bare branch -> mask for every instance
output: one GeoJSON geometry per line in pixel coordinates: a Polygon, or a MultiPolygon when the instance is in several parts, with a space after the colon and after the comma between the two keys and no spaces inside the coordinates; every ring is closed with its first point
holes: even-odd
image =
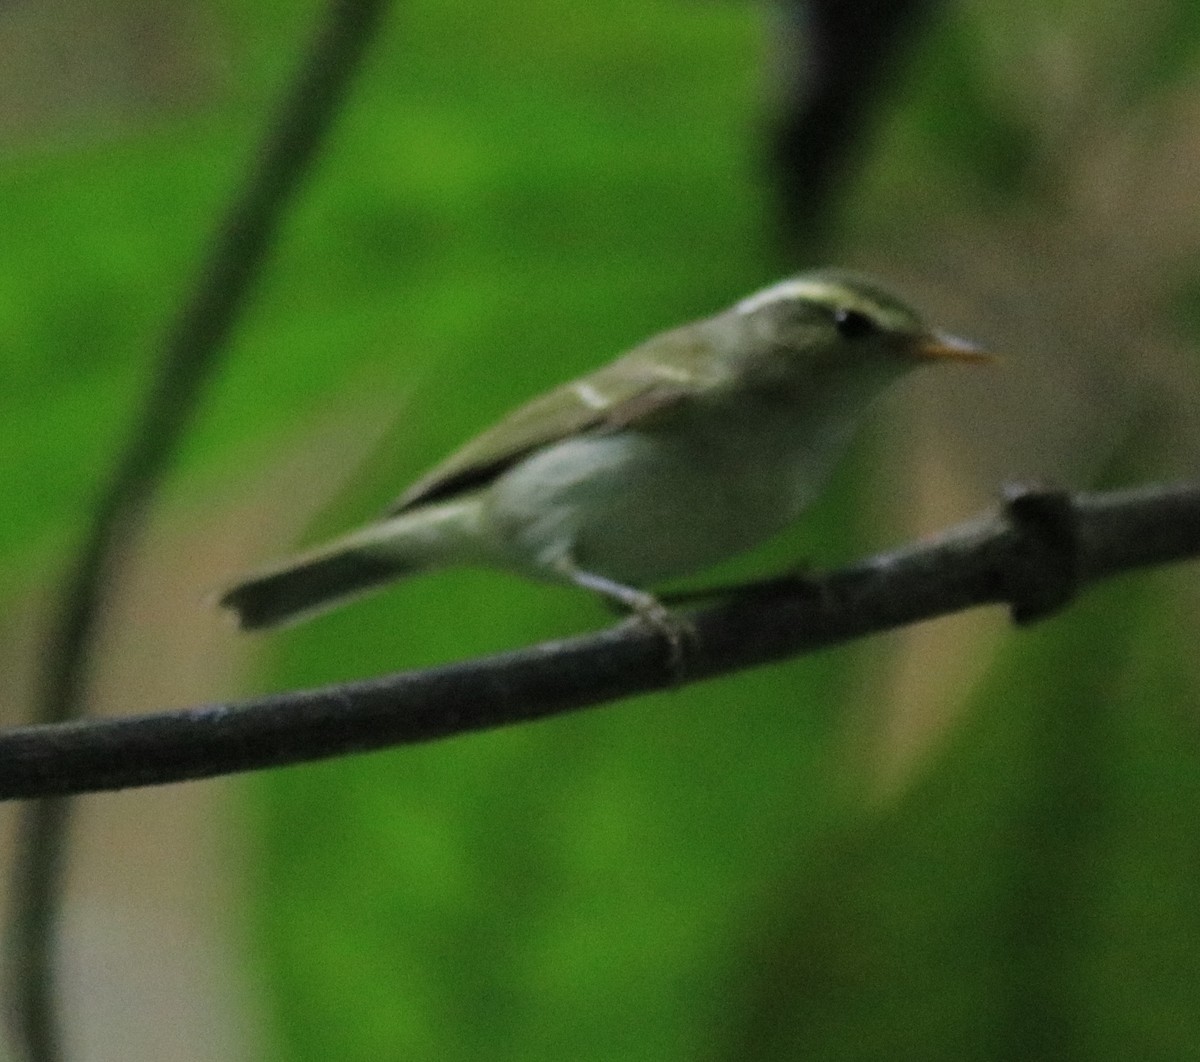
{"type": "MultiPolygon", "coordinates": [[[[311,761],[524,722],[680,684],[660,636],[633,620],[602,632],[447,666],[252,700],[121,719],[25,727],[0,732],[0,799],[98,791],[187,780],[311,761]]],[[[960,525],[931,540],[876,556],[816,580],[784,580],[691,615],[695,633],[685,679],[687,683],[810,652],[855,638],[980,605],[1007,603],[1018,623],[1034,621],[1066,605],[1082,585],[1125,571],[1200,556],[1200,483],[1081,495],[1032,490],[1013,490],[1000,510],[960,525]]]]}
{"type": "Polygon", "coordinates": [[[779,230],[785,247],[813,249],[827,235],[836,214],[836,195],[847,188],[847,179],[866,150],[865,139],[875,122],[876,113],[892,87],[894,75],[921,32],[945,6],[944,0],[779,0],[780,27],[777,35],[776,66],[780,104],[772,139],[771,176],[775,184],[779,209],[779,230]]]}
{"type": "MultiPolygon", "coordinates": [[[[47,642],[35,716],[43,724],[61,723],[81,715],[96,632],[123,557],[137,533],[147,504],[161,481],[235,323],[246,306],[282,220],[344,98],[349,82],[380,20],[385,0],[332,0],[319,33],[266,138],[260,154],[217,236],[193,291],[166,336],[156,376],[133,425],[130,440],[102,494],[85,539],[62,581],[57,612],[47,642]]],[[[53,931],[60,898],[68,815],[65,803],[53,801],[32,805],[22,819],[14,865],[13,916],[8,974],[16,1037],[31,1062],[52,1062],[63,1055],[54,1016],[53,931]]]]}

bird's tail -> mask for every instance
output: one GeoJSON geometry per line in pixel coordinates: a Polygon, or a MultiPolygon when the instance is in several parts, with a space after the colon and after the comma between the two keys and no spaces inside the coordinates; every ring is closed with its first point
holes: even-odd
{"type": "Polygon", "coordinates": [[[468,558],[474,503],[457,501],[424,507],[371,525],[246,578],[223,593],[217,603],[233,611],[242,630],[265,628],[304,619],[394,580],[468,558]]]}

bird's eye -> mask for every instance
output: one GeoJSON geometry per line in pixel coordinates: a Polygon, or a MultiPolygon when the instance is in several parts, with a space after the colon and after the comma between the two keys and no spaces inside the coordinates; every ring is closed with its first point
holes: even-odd
{"type": "Polygon", "coordinates": [[[877,324],[866,314],[857,310],[843,308],[834,311],[834,322],[840,336],[844,339],[851,341],[861,339],[877,331],[877,324]]]}

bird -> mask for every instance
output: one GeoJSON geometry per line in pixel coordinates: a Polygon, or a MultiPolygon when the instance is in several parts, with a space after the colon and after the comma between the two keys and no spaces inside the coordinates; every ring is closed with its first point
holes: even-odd
{"type": "Polygon", "coordinates": [[[814,501],[873,399],[918,366],[954,362],[984,364],[994,359],[976,344],[931,329],[913,309],[873,280],[853,272],[827,268],[795,275],[757,291],[716,314],[655,335],[602,367],[533,398],[472,439],[407,488],[380,518],[319,547],[247,576],[218,598],[246,630],[293,623],[399,579],[458,565],[484,566],[537,580],[578,587],[673,634],[672,618],[652,587],[749,550],[791,525],[814,501]]]}

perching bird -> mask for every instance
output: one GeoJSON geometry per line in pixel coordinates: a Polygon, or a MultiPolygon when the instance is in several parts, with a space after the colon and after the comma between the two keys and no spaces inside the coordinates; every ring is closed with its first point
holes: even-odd
{"type": "Polygon", "coordinates": [[[381,519],[323,546],[248,577],[219,599],[248,630],[297,619],[391,581],[453,565],[491,566],[541,580],[577,585],[661,624],[665,609],[645,587],[693,572],[753,547],[788,526],[812,503],[870,401],[892,383],[922,364],[945,361],[984,362],[991,359],[971,344],[929,330],[915,312],[868,279],[830,269],[797,276],[757,292],[718,314],[654,336],[604,367],[533,399],[472,440],[407,489],[381,519]]]}

